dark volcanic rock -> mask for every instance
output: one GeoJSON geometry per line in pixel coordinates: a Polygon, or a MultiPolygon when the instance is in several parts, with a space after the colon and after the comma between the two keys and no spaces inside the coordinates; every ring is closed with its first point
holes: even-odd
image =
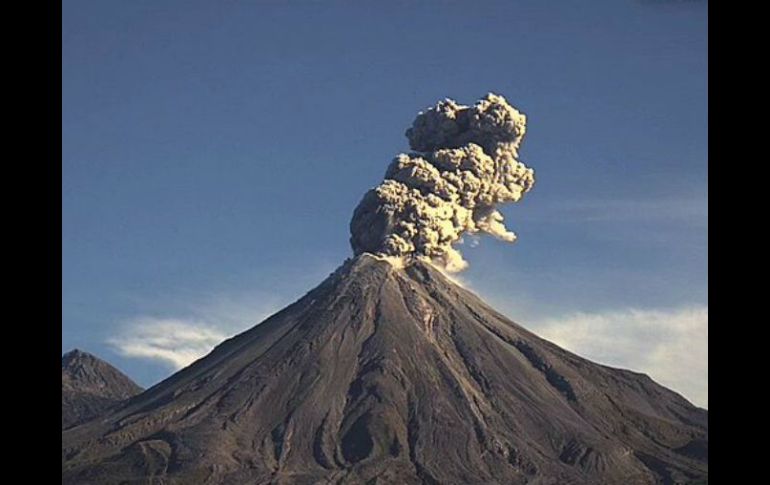
{"type": "Polygon", "coordinates": [[[130,379],[111,365],[92,355],[76,349],[62,355],[62,429],[71,427],[102,414],[119,403],[141,392],[141,388],[130,379]]]}
{"type": "Polygon", "coordinates": [[[63,483],[296,484],[312,483],[487,484],[623,484],[682,483],[707,477],[707,413],[642,374],[595,364],[543,340],[490,308],[473,294],[453,284],[429,265],[417,263],[400,270],[365,253],[349,262],[304,297],[250,330],[224,342],[209,354],[107,416],[63,432],[63,483]]]}

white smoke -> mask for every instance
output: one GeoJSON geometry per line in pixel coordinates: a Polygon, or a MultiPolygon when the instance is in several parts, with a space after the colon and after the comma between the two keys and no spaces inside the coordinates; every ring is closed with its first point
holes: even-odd
{"type": "Polygon", "coordinates": [[[414,153],[398,155],[389,166],[382,183],[365,194],[355,211],[350,224],[352,249],[356,255],[366,252],[392,257],[424,257],[453,273],[468,266],[461,254],[453,245],[461,240],[463,234],[485,233],[511,243],[517,236],[505,227],[502,214],[495,208],[500,204],[518,201],[534,185],[534,171],[518,160],[518,150],[526,129],[526,116],[511,106],[502,96],[490,93],[471,107],[460,105],[449,98],[419,114],[406,133],[414,153]]]}

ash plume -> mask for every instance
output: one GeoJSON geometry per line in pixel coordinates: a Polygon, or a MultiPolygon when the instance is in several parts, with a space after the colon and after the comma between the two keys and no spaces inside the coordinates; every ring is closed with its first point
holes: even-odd
{"type": "Polygon", "coordinates": [[[460,105],[448,98],[418,115],[406,134],[413,152],[396,156],[387,169],[383,182],[367,192],[355,210],[350,224],[352,249],[356,255],[366,252],[382,256],[405,258],[415,257],[427,259],[452,273],[468,267],[466,261],[453,245],[460,242],[464,234],[485,233],[512,243],[517,236],[505,227],[502,214],[496,209],[498,205],[519,200],[534,185],[534,171],[518,160],[518,150],[526,130],[526,116],[510,105],[503,96],[490,93],[473,106],[460,105]]]}

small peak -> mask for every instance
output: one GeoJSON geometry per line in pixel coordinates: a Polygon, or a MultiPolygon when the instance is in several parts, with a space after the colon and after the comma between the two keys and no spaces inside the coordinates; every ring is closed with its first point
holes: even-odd
{"type": "Polygon", "coordinates": [[[89,361],[91,360],[96,361],[100,360],[93,355],[87,352],[81,350],[76,348],[62,355],[62,364],[65,365],[76,362],[83,361],[89,361]]]}
{"type": "Polygon", "coordinates": [[[88,353],[77,348],[74,348],[74,349],[64,354],[63,357],[81,357],[90,356],[92,355],[88,353]]]}
{"type": "Polygon", "coordinates": [[[71,350],[62,355],[63,360],[64,359],[70,359],[84,356],[86,353],[79,349],[75,348],[71,350]]]}

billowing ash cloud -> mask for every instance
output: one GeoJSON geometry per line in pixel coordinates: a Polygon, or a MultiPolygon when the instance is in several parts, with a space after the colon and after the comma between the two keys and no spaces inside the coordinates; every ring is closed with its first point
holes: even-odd
{"type": "Polygon", "coordinates": [[[367,192],[355,210],[350,224],[352,249],[356,255],[367,252],[385,256],[427,258],[450,271],[460,271],[468,265],[454,246],[465,233],[486,233],[512,243],[517,236],[505,227],[502,214],[495,208],[500,204],[518,201],[534,185],[534,171],[518,160],[518,149],[526,130],[526,116],[511,106],[502,96],[490,93],[473,106],[462,106],[449,98],[420,113],[406,132],[413,153],[399,155],[392,161],[381,184],[367,192]]]}

